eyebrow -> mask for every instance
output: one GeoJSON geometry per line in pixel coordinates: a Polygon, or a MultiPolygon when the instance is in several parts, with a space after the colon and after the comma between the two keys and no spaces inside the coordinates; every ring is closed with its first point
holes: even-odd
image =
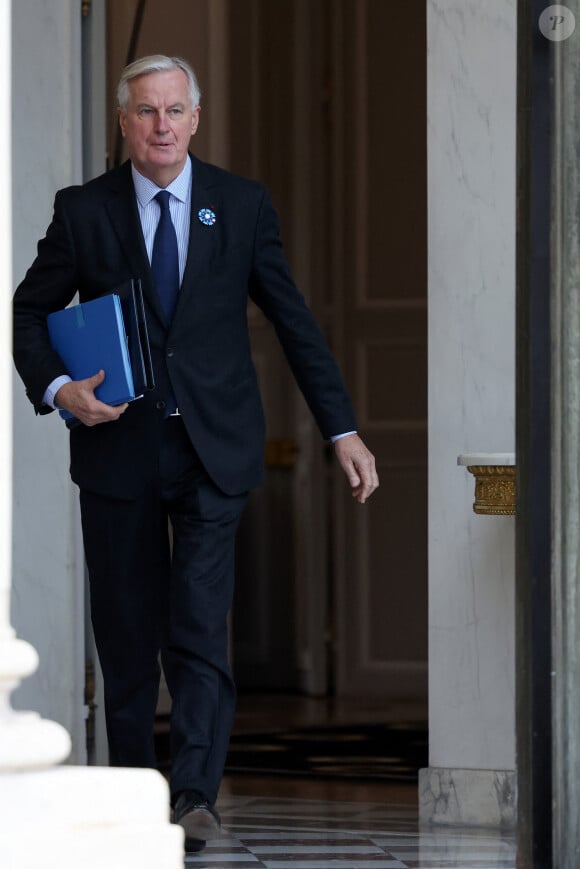
{"type": "MultiPolygon", "coordinates": [[[[136,109],[139,110],[145,108],[150,108],[157,111],[157,107],[147,102],[137,103],[136,109]]],[[[176,102],[168,106],[167,109],[168,110],[175,108],[179,108],[184,109],[185,104],[180,102],[176,102]]]]}

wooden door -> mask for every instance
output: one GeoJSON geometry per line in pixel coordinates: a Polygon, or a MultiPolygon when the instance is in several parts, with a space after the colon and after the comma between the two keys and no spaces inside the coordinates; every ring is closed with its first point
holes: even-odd
{"type": "MultiPolygon", "coordinates": [[[[192,145],[200,157],[267,183],[279,213],[286,252],[294,274],[335,352],[354,398],[361,430],[377,458],[382,487],[363,509],[354,503],[293,382],[269,324],[252,308],[248,311],[255,359],[268,417],[268,467],[265,488],[253,494],[240,531],[237,588],[233,616],[233,665],[241,688],[299,690],[307,693],[372,694],[388,699],[426,697],[427,578],[426,409],[426,49],[424,0],[408,0],[403,19],[388,0],[168,0],[162,7],[148,5],[137,53],[160,51],[185,55],[197,69],[204,94],[201,128],[192,145]]],[[[109,54],[122,61],[133,0],[109,2],[109,54]]],[[[116,77],[121,61],[111,65],[116,77]]]]}
{"type": "MultiPolygon", "coordinates": [[[[321,694],[327,693],[328,598],[327,545],[327,492],[326,447],[291,376],[272,328],[252,305],[248,310],[253,350],[267,416],[266,483],[262,490],[253,494],[239,534],[236,592],[233,615],[234,636],[233,653],[235,674],[240,688],[290,690],[321,694]]],[[[309,301],[323,327],[328,327],[328,317],[317,301],[325,295],[318,289],[326,277],[324,262],[328,228],[323,216],[327,194],[327,175],[323,168],[325,126],[324,61],[320,49],[324,4],[306,0],[253,0],[229,5],[229,80],[230,168],[266,183],[279,214],[285,251],[299,287],[309,301]]]]}
{"type": "Polygon", "coordinates": [[[342,366],[356,404],[362,434],[376,454],[382,485],[366,508],[353,504],[341,473],[325,464],[323,447],[262,325],[253,324],[258,369],[262,368],[267,411],[275,436],[291,436],[299,446],[298,460],[285,488],[272,470],[254,522],[253,586],[259,608],[270,598],[272,605],[259,630],[257,613],[246,623],[246,636],[254,646],[254,661],[270,659],[273,683],[285,670],[282,657],[273,656],[272,635],[281,631],[287,652],[292,629],[297,683],[303,690],[425,699],[426,695],[427,571],[426,417],[427,413],[426,261],[425,8],[421,0],[409,4],[404,35],[395,29],[391,7],[382,0],[280,0],[275,4],[256,0],[232,6],[231,154],[235,169],[267,181],[281,214],[283,234],[293,269],[342,366]],[[285,514],[284,526],[276,525],[271,506],[285,514]],[[281,623],[282,599],[289,615],[285,625],[281,623]]]}
{"type": "Polygon", "coordinates": [[[427,425],[426,240],[426,64],[425,5],[421,0],[406,3],[404,29],[398,27],[390,5],[382,0],[342,0],[331,22],[334,57],[332,168],[334,333],[336,346],[354,398],[361,431],[376,457],[382,486],[362,510],[337,485],[334,521],[334,568],[336,588],[336,682],[338,694],[367,694],[424,700],[427,690],[427,425]]]}

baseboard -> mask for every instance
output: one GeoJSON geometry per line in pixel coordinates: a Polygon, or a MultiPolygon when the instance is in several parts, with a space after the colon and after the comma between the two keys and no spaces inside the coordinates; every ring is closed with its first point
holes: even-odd
{"type": "Polygon", "coordinates": [[[514,829],[516,821],[516,772],[509,770],[452,769],[428,767],[419,771],[419,808],[420,824],[428,826],[470,826],[509,830],[514,829]]]}

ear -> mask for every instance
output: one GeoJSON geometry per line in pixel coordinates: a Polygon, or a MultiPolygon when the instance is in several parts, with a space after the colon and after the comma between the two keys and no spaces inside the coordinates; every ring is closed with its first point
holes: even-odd
{"type": "Polygon", "coordinates": [[[122,135],[124,138],[126,135],[126,113],[118,106],[117,111],[119,120],[119,124],[121,129],[122,135]]]}
{"type": "Polygon", "coordinates": [[[201,108],[199,105],[192,111],[192,115],[191,136],[195,135],[198,127],[199,121],[199,116],[201,108]]]}

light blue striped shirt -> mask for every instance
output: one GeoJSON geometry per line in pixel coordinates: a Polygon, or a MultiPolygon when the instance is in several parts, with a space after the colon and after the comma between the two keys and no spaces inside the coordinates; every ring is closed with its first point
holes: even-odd
{"type": "Polygon", "coordinates": [[[192,183],[192,170],[191,161],[188,157],[182,172],[165,188],[158,187],[155,183],[138,172],[132,164],[132,176],[136,194],[139,215],[148,257],[151,262],[154,239],[160,217],[161,207],[154,197],[164,188],[171,194],[169,204],[170,213],[176,232],[178,248],[180,284],[183,279],[187,257],[189,239],[192,183]]]}

